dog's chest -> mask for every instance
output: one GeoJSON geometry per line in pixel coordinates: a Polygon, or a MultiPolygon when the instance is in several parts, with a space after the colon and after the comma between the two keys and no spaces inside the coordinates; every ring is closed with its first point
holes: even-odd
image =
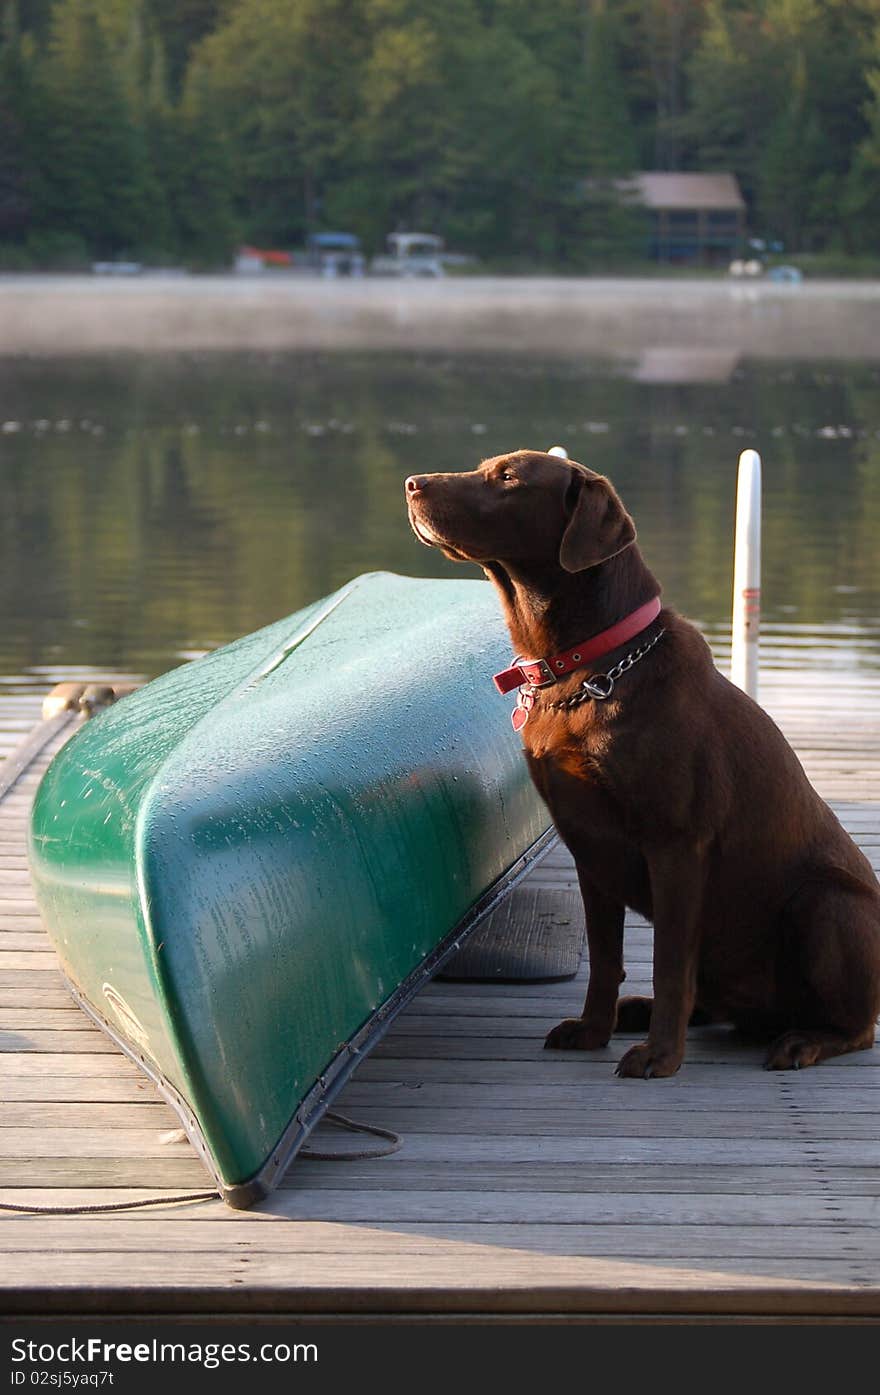
{"type": "Polygon", "coordinates": [[[536,709],[530,714],[530,720],[523,732],[524,744],[528,758],[561,772],[588,787],[610,791],[617,765],[617,749],[619,741],[615,726],[616,711],[603,712],[601,720],[594,718],[589,710],[580,712],[574,721],[564,714],[536,709]]]}
{"type": "Polygon", "coordinates": [[[650,889],[638,837],[625,808],[616,799],[603,778],[601,763],[588,759],[578,766],[578,774],[573,774],[553,756],[536,757],[527,750],[526,755],[533,780],[549,809],[561,838],[579,866],[590,870],[591,878],[609,895],[651,917],[650,889]]]}
{"type": "Polygon", "coordinates": [[[530,729],[526,728],[524,745],[532,779],[548,806],[566,842],[572,844],[567,829],[582,842],[585,838],[618,839],[628,842],[638,841],[641,824],[638,789],[633,787],[631,763],[626,755],[626,734],[618,730],[614,713],[609,712],[607,720],[603,711],[603,721],[566,722],[547,713],[530,729]]]}
{"type": "Polygon", "coordinates": [[[583,831],[590,829],[625,833],[621,806],[614,789],[613,771],[614,765],[613,740],[605,733],[591,732],[582,736],[556,729],[551,740],[543,739],[542,727],[538,724],[525,742],[525,753],[533,781],[552,813],[557,826],[570,825],[583,831]]]}

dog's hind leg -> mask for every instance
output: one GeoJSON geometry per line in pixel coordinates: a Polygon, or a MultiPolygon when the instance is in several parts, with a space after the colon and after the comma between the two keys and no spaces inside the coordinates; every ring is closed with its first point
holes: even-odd
{"type": "Polygon", "coordinates": [[[873,1025],[859,1035],[855,1035],[819,1028],[792,1029],[784,1033],[773,1042],[764,1063],[764,1068],[770,1070],[800,1069],[815,1065],[825,1059],[855,1051],[871,1049],[875,1040],[875,1030],[873,1025]]]}
{"type": "Polygon", "coordinates": [[[836,882],[815,880],[802,887],[786,908],[782,960],[779,967],[780,1004],[791,1026],[771,1044],[764,1068],[775,1070],[806,1068],[830,1057],[869,1048],[874,1044],[876,1020],[880,1011],[880,895],[866,887],[864,892],[850,890],[836,882]]]}
{"type": "Polygon", "coordinates": [[[638,1034],[647,1033],[650,1027],[651,1014],[653,1005],[653,998],[645,996],[624,996],[619,999],[617,1006],[617,1015],[614,1029],[615,1033],[630,1034],[638,1034]]]}
{"type": "Polygon", "coordinates": [[[619,985],[625,976],[623,966],[623,931],[625,908],[623,904],[600,891],[578,866],[578,878],[584,905],[589,957],[589,983],[582,1016],[564,1020],[552,1029],[545,1040],[545,1047],[566,1050],[591,1050],[606,1046],[614,1029],[619,985]]]}

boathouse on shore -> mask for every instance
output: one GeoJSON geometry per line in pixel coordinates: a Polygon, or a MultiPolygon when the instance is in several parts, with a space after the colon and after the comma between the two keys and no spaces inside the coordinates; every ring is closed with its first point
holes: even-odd
{"type": "Polygon", "coordinates": [[[730,173],[639,172],[624,182],[623,186],[632,204],[644,206],[649,218],[648,253],[659,262],[714,265],[727,263],[741,251],[746,232],[746,205],[736,177],[730,173]]]}

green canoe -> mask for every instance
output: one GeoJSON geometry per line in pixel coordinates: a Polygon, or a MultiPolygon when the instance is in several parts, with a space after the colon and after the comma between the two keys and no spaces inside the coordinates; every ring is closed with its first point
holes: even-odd
{"type": "Polygon", "coordinates": [[[532,787],[506,704],[493,689],[491,674],[509,663],[509,642],[493,589],[487,582],[419,580],[379,573],[358,578],[325,600],[153,681],[86,723],[56,756],[39,787],[30,823],[30,863],[37,900],[69,983],[79,1002],[148,1073],[172,1104],[230,1204],[245,1207],[271,1190],[336,1093],[400,1008],[552,840],[549,815],[532,787]]]}

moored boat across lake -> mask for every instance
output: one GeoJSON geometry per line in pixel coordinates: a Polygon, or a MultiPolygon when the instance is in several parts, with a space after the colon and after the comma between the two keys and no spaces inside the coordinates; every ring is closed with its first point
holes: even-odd
{"type": "Polygon", "coordinates": [[[30,864],[37,900],[69,983],[79,1002],[150,1075],[176,1109],[228,1202],[243,1207],[270,1191],[356,1065],[408,999],[553,840],[549,816],[534,790],[491,674],[509,660],[508,637],[492,588],[486,582],[417,580],[378,572],[357,578],[332,596],[156,680],[94,718],[58,754],[40,785],[30,824],[30,864]]]}

